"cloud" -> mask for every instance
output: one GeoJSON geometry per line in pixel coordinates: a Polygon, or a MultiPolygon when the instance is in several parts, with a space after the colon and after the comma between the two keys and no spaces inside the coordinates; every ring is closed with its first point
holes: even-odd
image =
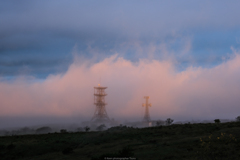
{"type": "Polygon", "coordinates": [[[237,116],[239,101],[237,95],[239,95],[239,52],[231,54],[230,46],[238,48],[239,28],[240,24],[238,18],[239,12],[238,1],[226,2],[211,2],[207,1],[195,2],[183,1],[167,2],[152,1],[151,3],[142,1],[121,2],[111,1],[92,2],[59,0],[58,3],[47,1],[40,1],[36,2],[24,0],[20,2],[14,1],[0,1],[0,20],[3,24],[0,28],[0,118],[5,116],[10,117],[72,117],[91,118],[94,110],[93,99],[93,86],[97,85],[101,79],[102,85],[108,86],[106,99],[108,103],[107,110],[111,118],[134,119],[141,119],[144,109],[140,106],[144,101],[143,96],[150,95],[150,102],[154,105],[149,109],[152,119],[164,119],[170,117],[176,119],[232,118],[237,116]],[[81,54],[72,64],[71,50],[76,43],[75,51],[81,54]]]}
{"type": "Polygon", "coordinates": [[[51,75],[46,78],[46,80],[40,82],[36,81],[29,81],[25,76],[11,82],[0,82],[0,108],[1,110],[0,117],[14,117],[18,116],[29,117],[39,116],[70,117],[75,116],[83,118],[87,120],[92,117],[95,107],[93,104],[93,87],[97,85],[101,79],[101,86],[107,86],[108,95],[106,98],[107,104],[107,111],[111,118],[120,119],[130,119],[141,120],[144,109],[140,106],[144,101],[143,96],[149,95],[152,106],[150,109],[150,114],[153,119],[164,119],[169,117],[180,120],[195,119],[234,118],[240,113],[239,107],[240,103],[239,94],[240,96],[240,57],[239,53],[234,53],[235,57],[213,68],[189,67],[185,71],[177,72],[173,62],[169,60],[164,61],[141,59],[137,62],[132,62],[116,55],[106,58],[102,61],[96,63],[86,60],[81,62],[77,61],[70,65],[66,73],[51,75]]]}
{"type": "Polygon", "coordinates": [[[73,1],[69,2],[64,0],[61,0],[57,3],[48,1],[34,2],[25,1],[25,3],[18,3],[0,2],[3,9],[0,18],[4,25],[1,28],[0,33],[23,31],[26,32],[35,32],[44,30],[57,31],[74,31],[74,33],[102,33],[116,33],[127,36],[136,37],[147,35],[148,36],[157,37],[166,33],[182,30],[209,28],[208,29],[216,28],[220,29],[231,28],[237,28],[240,26],[237,15],[239,14],[238,1],[232,2],[218,2],[218,6],[213,2],[204,1],[198,2],[190,2],[186,1],[182,2],[164,2],[152,1],[150,4],[143,1],[121,2],[93,2],[73,1]]]}
{"type": "Polygon", "coordinates": [[[126,59],[136,61],[146,58],[156,59],[160,60],[165,56],[166,50],[171,54],[176,51],[181,57],[174,55],[178,61],[182,61],[187,64],[190,61],[204,61],[200,64],[206,65],[206,60],[210,54],[215,56],[216,63],[219,64],[221,59],[229,50],[230,46],[238,47],[236,38],[239,37],[239,28],[240,24],[238,18],[239,13],[238,2],[217,2],[218,6],[213,2],[206,1],[196,2],[183,1],[167,2],[152,1],[147,3],[143,1],[119,2],[112,2],[106,1],[96,2],[72,1],[60,0],[56,3],[51,1],[31,1],[24,0],[20,2],[14,1],[0,1],[0,20],[2,24],[0,28],[0,72],[2,76],[14,76],[18,74],[14,71],[27,65],[18,63],[26,62],[28,67],[32,70],[31,75],[42,75],[38,77],[45,78],[50,73],[60,73],[54,69],[49,72],[40,66],[33,63],[50,62],[59,68],[63,67],[53,60],[58,59],[61,63],[68,57],[68,61],[60,71],[66,70],[72,59],[69,56],[72,48],[76,43],[79,49],[84,56],[92,58],[92,52],[98,52],[104,57],[117,53],[126,59]],[[16,66],[8,68],[4,66],[6,63],[16,66]],[[189,53],[193,53],[191,60],[188,59],[189,53]],[[180,47],[184,46],[185,50],[180,47]]]}

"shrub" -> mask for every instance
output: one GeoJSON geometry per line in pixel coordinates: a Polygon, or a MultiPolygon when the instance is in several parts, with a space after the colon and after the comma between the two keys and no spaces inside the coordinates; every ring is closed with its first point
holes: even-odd
{"type": "Polygon", "coordinates": [[[220,120],[219,119],[215,119],[214,122],[216,123],[220,123],[220,120]]]}
{"type": "Polygon", "coordinates": [[[91,129],[87,126],[83,128],[85,129],[84,130],[87,132],[91,129]]]}
{"type": "Polygon", "coordinates": [[[62,129],[61,128],[60,133],[67,133],[67,130],[66,129],[62,129]]]}
{"type": "Polygon", "coordinates": [[[236,116],[236,121],[239,122],[240,122],[240,116],[238,116],[237,118],[236,116]]]}
{"type": "Polygon", "coordinates": [[[170,118],[169,118],[165,121],[166,125],[171,125],[174,120],[170,118]]]}

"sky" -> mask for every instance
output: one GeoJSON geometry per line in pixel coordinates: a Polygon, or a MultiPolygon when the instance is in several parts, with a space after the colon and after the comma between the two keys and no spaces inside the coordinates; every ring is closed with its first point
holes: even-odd
{"type": "Polygon", "coordinates": [[[240,2],[235,0],[227,1],[192,1],[188,0],[158,1],[143,1],[139,0],[127,1],[116,1],[104,0],[100,1],[58,0],[44,0],[40,1],[24,0],[0,0],[0,120],[0,128],[8,125],[15,126],[22,120],[22,125],[32,122],[44,122],[58,119],[89,120],[93,115],[95,108],[93,104],[93,87],[100,83],[103,86],[107,86],[106,108],[110,118],[129,120],[142,120],[144,109],[141,105],[144,101],[143,96],[150,96],[149,100],[152,104],[150,115],[153,120],[171,118],[177,120],[233,119],[240,115],[240,18],[240,2]]]}

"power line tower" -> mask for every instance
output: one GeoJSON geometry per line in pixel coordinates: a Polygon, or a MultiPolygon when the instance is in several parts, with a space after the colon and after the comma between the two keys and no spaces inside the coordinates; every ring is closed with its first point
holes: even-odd
{"type": "Polygon", "coordinates": [[[145,122],[150,122],[151,121],[148,107],[151,107],[152,106],[151,103],[148,103],[148,99],[151,97],[147,96],[144,96],[145,100],[146,98],[146,103],[143,103],[142,106],[145,107],[145,112],[143,120],[145,122]]]}
{"type": "Polygon", "coordinates": [[[106,121],[110,121],[110,120],[107,114],[105,107],[108,104],[106,103],[105,102],[105,97],[107,94],[105,93],[105,89],[108,87],[101,87],[99,83],[98,86],[99,87],[94,87],[94,103],[96,106],[96,107],[93,117],[91,121],[96,121],[101,122],[106,121]]]}

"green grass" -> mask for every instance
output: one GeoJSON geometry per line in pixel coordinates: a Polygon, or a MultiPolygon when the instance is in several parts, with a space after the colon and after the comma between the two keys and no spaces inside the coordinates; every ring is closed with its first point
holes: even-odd
{"type": "Polygon", "coordinates": [[[0,154],[1,160],[17,159],[20,160],[42,160],[46,159],[57,160],[71,159],[92,160],[104,159],[104,157],[133,157],[140,160],[183,159],[187,160],[202,159],[240,159],[240,122],[228,122],[230,123],[210,124],[193,124],[173,125],[138,129],[140,128],[117,127],[101,132],[88,132],[66,133],[55,133],[39,135],[33,135],[11,136],[0,137],[0,154]]]}

